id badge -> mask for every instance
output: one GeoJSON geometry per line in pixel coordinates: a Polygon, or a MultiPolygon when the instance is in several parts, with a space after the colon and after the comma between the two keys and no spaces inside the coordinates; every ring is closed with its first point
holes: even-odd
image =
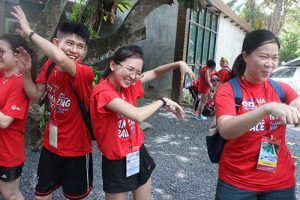
{"type": "Polygon", "coordinates": [[[52,147],[57,148],[58,140],[58,128],[56,123],[54,122],[50,122],[49,125],[50,126],[49,133],[49,143],[52,147]]]}
{"type": "Polygon", "coordinates": [[[262,139],[260,151],[257,165],[257,169],[271,172],[275,172],[278,160],[279,149],[281,141],[267,137],[264,137],[263,135],[262,139]]]}
{"type": "Polygon", "coordinates": [[[127,154],[126,159],[126,177],[127,177],[131,176],[140,172],[140,154],[139,150],[132,152],[127,154]]]}

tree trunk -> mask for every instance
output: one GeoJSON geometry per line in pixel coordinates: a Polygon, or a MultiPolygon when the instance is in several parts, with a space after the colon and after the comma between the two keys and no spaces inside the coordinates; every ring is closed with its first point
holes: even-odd
{"type": "Polygon", "coordinates": [[[269,30],[274,33],[274,34],[278,36],[280,29],[282,25],[281,24],[281,14],[283,10],[284,3],[283,0],[277,0],[276,3],[275,8],[270,17],[270,19],[269,30]]]}
{"type": "Polygon", "coordinates": [[[146,38],[146,33],[144,23],[145,18],[155,9],[162,5],[166,4],[170,5],[173,4],[173,0],[139,0],[133,7],[128,14],[120,28],[116,32],[105,38],[93,39],[89,42],[89,51],[85,61],[86,63],[91,64],[95,63],[108,57],[118,48],[123,45],[127,44],[131,44],[146,38]]]}
{"type": "MultiPolygon", "coordinates": [[[[40,19],[37,23],[35,27],[35,32],[36,32],[43,37],[49,40],[52,38],[56,30],[58,24],[63,13],[67,0],[48,0],[43,11],[42,12],[39,17],[40,19]]],[[[38,60],[41,61],[44,56],[44,55],[41,50],[40,51],[37,47],[33,47],[38,56],[38,60]]]]}

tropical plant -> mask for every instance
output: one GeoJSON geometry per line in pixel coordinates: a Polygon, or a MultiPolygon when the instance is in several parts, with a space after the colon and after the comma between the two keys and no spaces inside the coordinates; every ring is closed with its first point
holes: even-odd
{"type": "Polygon", "coordinates": [[[281,35],[280,39],[281,43],[280,58],[281,61],[287,61],[291,60],[300,56],[300,37],[299,32],[288,31],[284,30],[281,35]]]}
{"type": "Polygon", "coordinates": [[[132,8],[133,4],[131,0],[98,0],[100,1],[94,0],[77,0],[73,6],[72,8],[72,12],[71,19],[74,21],[78,21],[82,22],[89,27],[90,30],[93,38],[99,37],[99,35],[103,21],[109,22],[113,25],[116,19],[117,11],[119,11],[123,13],[131,8],[132,8]]]}

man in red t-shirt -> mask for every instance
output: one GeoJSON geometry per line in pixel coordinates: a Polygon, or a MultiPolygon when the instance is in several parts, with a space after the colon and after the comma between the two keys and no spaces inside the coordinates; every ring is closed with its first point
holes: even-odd
{"type": "Polygon", "coordinates": [[[62,186],[65,197],[69,199],[81,199],[86,197],[90,192],[92,188],[92,144],[90,135],[84,122],[74,90],[75,90],[87,108],[89,105],[89,100],[92,88],[93,77],[94,77],[92,70],[87,66],[80,63],[87,52],[87,45],[90,35],[88,29],[83,24],[72,22],[67,22],[58,26],[57,37],[53,39],[53,43],[50,42],[31,30],[25,15],[19,6],[15,6],[13,14],[19,22],[23,33],[50,58],[44,65],[41,72],[36,79],[36,85],[31,81],[30,69],[23,69],[24,83],[25,92],[31,100],[38,100],[46,93],[50,103],[50,118],[48,123],[45,128],[43,147],[39,161],[38,174],[38,182],[36,188],[36,199],[47,199],[51,198],[51,193],[60,186],[62,186]],[[48,69],[53,61],[56,64],[50,73],[48,69]]]}

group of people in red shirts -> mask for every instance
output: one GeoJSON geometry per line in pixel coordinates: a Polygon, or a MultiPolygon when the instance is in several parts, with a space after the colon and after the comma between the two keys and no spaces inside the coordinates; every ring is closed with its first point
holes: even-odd
{"type": "Polygon", "coordinates": [[[90,35],[87,27],[80,23],[74,22],[65,22],[59,26],[55,38],[50,42],[32,30],[23,11],[20,6],[15,6],[11,13],[20,24],[19,34],[5,34],[0,39],[1,92],[3,94],[0,99],[0,148],[0,192],[4,199],[24,199],[19,190],[19,183],[23,165],[25,161],[24,136],[29,100],[38,101],[46,95],[49,101],[50,118],[45,127],[43,145],[40,156],[37,173],[37,184],[35,190],[35,199],[40,200],[52,199],[52,192],[61,186],[64,196],[69,199],[83,199],[88,196],[93,186],[92,138],[81,111],[81,106],[90,111],[93,132],[98,146],[102,153],[102,166],[103,188],[106,200],[128,199],[128,192],[132,191],[135,199],[146,200],[151,198],[151,174],[156,165],[144,145],[144,134],[139,126],[139,122],[144,121],[162,107],[175,114],[179,120],[184,119],[184,112],[180,105],[165,96],[145,106],[136,107],[136,101],[144,96],[142,84],[153,80],[175,69],[179,68],[183,76],[187,75],[193,80],[195,75],[185,62],[180,61],[160,66],[152,70],[143,72],[143,53],[140,47],[135,45],[130,45],[119,48],[114,54],[109,62],[99,83],[93,88],[94,75],[91,67],[81,63],[87,52],[87,45],[90,35]],[[36,64],[35,59],[24,38],[27,38],[41,50],[48,58],[37,77],[34,81],[31,74],[31,67],[36,64]]]}
{"type": "Polygon", "coordinates": [[[206,106],[210,109],[214,110],[214,103],[213,99],[216,92],[222,83],[226,82],[230,79],[231,69],[229,66],[229,62],[227,58],[221,56],[220,63],[221,68],[219,71],[215,71],[216,65],[215,61],[211,60],[208,60],[205,66],[201,67],[199,74],[199,78],[197,80],[193,81],[191,85],[187,88],[191,94],[193,99],[193,110],[192,114],[195,115],[197,120],[207,120],[207,118],[204,114],[204,110],[206,106]]]}
{"type": "MultiPolygon", "coordinates": [[[[151,174],[156,164],[144,145],[144,134],[138,125],[162,107],[175,114],[178,119],[184,119],[184,110],[175,102],[165,96],[142,107],[136,107],[136,100],[144,96],[142,84],[155,79],[175,69],[179,68],[182,75],[188,75],[193,82],[194,74],[185,62],[181,61],[163,65],[143,73],[143,54],[141,48],[135,45],[130,45],[119,48],[113,55],[98,84],[93,88],[93,73],[90,67],[81,63],[87,52],[87,44],[90,36],[87,27],[77,22],[67,22],[60,25],[52,42],[45,39],[32,30],[21,7],[15,6],[12,14],[20,24],[19,35],[7,34],[0,37],[0,85],[1,89],[0,104],[0,192],[4,199],[24,199],[19,190],[19,183],[23,165],[25,161],[24,142],[23,136],[26,122],[29,100],[38,100],[46,94],[50,103],[50,118],[45,130],[43,145],[38,166],[35,199],[40,200],[52,199],[51,193],[61,186],[66,199],[83,199],[88,196],[93,186],[92,142],[91,137],[80,110],[79,96],[84,107],[89,108],[95,139],[102,154],[102,168],[103,188],[106,200],[128,200],[128,192],[132,191],[135,200],[151,200],[151,174]],[[41,50],[48,58],[36,80],[32,80],[31,67],[36,64],[34,55],[29,48],[25,39],[20,36],[26,37],[41,50]]],[[[242,51],[234,63],[231,76],[237,76],[241,86],[243,97],[240,109],[236,110],[233,91],[229,83],[219,85],[215,96],[217,125],[221,136],[226,140],[219,166],[219,177],[216,192],[216,199],[220,200],[295,199],[295,167],[285,141],[286,124],[298,125],[300,121],[300,99],[295,91],[286,84],[280,83],[286,94],[286,104],[282,104],[267,79],[278,64],[279,41],[271,32],[264,30],[257,30],[247,34],[243,44],[242,51]],[[274,149],[273,154],[257,159],[261,152],[266,153],[262,147],[268,146],[274,149]],[[264,171],[257,167],[258,162],[265,165],[264,171]]],[[[215,66],[214,61],[208,61],[206,66],[200,70],[200,81],[208,86],[200,86],[201,100],[207,98],[208,89],[213,90],[209,74],[215,66]]],[[[226,80],[228,73],[222,70],[219,75],[219,79],[226,80]]]]}

